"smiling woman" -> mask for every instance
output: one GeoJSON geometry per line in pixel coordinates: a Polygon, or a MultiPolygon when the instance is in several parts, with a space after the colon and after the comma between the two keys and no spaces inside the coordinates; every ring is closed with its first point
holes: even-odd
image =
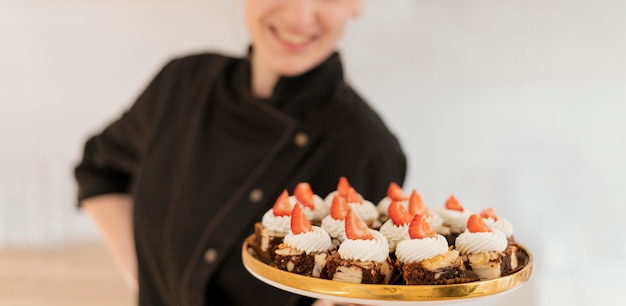
{"type": "Polygon", "coordinates": [[[274,85],[280,76],[294,76],[299,75],[318,65],[335,51],[339,42],[350,19],[360,16],[363,6],[363,0],[349,0],[327,1],[312,0],[296,1],[274,0],[246,0],[246,23],[255,51],[252,55],[252,82],[253,90],[259,97],[270,97],[274,85]]]}
{"type": "Polygon", "coordinates": [[[215,53],[198,53],[174,59],[163,68],[131,107],[117,120],[87,141],[82,160],[75,169],[80,205],[97,224],[133,288],[138,287],[139,305],[256,305],[261,301],[269,305],[310,305],[313,300],[268,287],[248,274],[242,264],[238,250],[256,222],[284,190],[292,191],[297,184],[307,181],[317,194],[327,194],[336,188],[337,178],[344,176],[368,199],[378,202],[385,194],[390,181],[403,183],[406,171],[406,159],[400,144],[381,119],[344,79],[342,64],[337,46],[350,19],[360,16],[362,0],[246,0],[245,20],[251,38],[247,58],[215,53]]]}

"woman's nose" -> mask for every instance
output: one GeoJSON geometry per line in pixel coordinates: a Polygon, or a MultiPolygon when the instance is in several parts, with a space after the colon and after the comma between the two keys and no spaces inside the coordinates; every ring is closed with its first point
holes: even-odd
{"type": "Polygon", "coordinates": [[[304,26],[311,25],[315,20],[316,5],[315,0],[288,0],[286,5],[287,5],[285,12],[285,18],[289,21],[291,25],[296,26],[304,26]]]}

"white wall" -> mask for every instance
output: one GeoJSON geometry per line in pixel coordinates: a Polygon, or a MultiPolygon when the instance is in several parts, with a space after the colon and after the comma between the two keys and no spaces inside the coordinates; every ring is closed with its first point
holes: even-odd
{"type": "MultiPolygon", "coordinates": [[[[468,208],[477,210],[490,205],[515,224],[517,238],[531,248],[537,257],[537,268],[532,284],[506,303],[553,305],[626,304],[625,286],[626,262],[626,222],[622,221],[626,210],[626,70],[626,0],[489,0],[467,1],[369,0],[366,15],[351,27],[342,46],[348,76],[399,137],[409,157],[408,188],[417,188],[430,205],[440,205],[451,192],[468,208]]],[[[71,172],[86,136],[105,125],[129,104],[161,65],[172,56],[208,49],[242,54],[247,44],[240,1],[196,0],[92,0],[4,0],[0,4],[0,245],[53,246],[97,237],[92,225],[74,209],[74,186],[71,172]]]]}

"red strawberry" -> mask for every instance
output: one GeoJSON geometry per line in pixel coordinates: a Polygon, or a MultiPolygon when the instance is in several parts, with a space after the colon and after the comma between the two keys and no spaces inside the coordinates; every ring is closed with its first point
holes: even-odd
{"type": "Polygon", "coordinates": [[[391,182],[388,188],[387,192],[387,196],[391,199],[395,201],[402,201],[407,199],[407,197],[404,193],[401,187],[395,182],[391,182]]]}
{"type": "Polygon", "coordinates": [[[296,204],[293,209],[291,215],[291,229],[294,234],[306,233],[307,232],[312,231],[312,226],[310,222],[306,217],[300,205],[296,204]]]}
{"type": "Polygon", "coordinates": [[[332,203],[330,209],[330,214],[333,219],[338,220],[344,220],[346,217],[347,212],[349,207],[345,199],[339,195],[334,195],[332,203]]]}
{"type": "Polygon", "coordinates": [[[372,240],[373,236],[370,230],[365,222],[355,214],[351,208],[349,208],[346,217],[345,222],[345,226],[346,236],[348,239],[355,240],[359,239],[366,240],[372,240]]]}
{"type": "Polygon", "coordinates": [[[437,235],[436,231],[432,228],[428,222],[425,217],[417,213],[413,218],[410,224],[408,232],[409,232],[409,236],[413,239],[417,239],[430,238],[436,237],[437,235]]]}
{"type": "Polygon", "coordinates": [[[473,214],[468,218],[467,228],[470,232],[474,233],[481,232],[489,232],[493,231],[489,228],[489,226],[485,224],[483,217],[478,214],[473,214]]]}
{"type": "Polygon", "coordinates": [[[401,226],[410,222],[411,222],[412,216],[405,208],[400,201],[392,201],[388,208],[388,213],[394,225],[401,226]]]}
{"type": "Polygon", "coordinates": [[[363,203],[363,199],[362,198],[356,191],[353,187],[350,187],[346,196],[346,199],[347,203],[356,203],[361,204],[363,203]]]}
{"type": "Polygon", "coordinates": [[[464,208],[453,195],[451,195],[446,202],[445,205],[446,208],[452,210],[456,210],[462,212],[464,211],[464,208]]]}
{"type": "Polygon", "coordinates": [[[493,208],[485,208],[480,214],[483,218],[488,219],[486,218],[491,218],[495,221],[499,220],[493,208]]]}
{"type": "Polygon", "coordinates": [[[273,214],[276,216],[287,216],[291,214],[292,208],[289,199],[289,195],[286,189],[280,195],[276,201],[273,207],[273,214]]]}
{"type": "Polygon", "coordinates": [[[296,197],[297,202],[301,204],[305,207],[309,207],[312,211],[315,207],[313,196],[314,195],[309,183],[303,182],[299,183],[298,183],[294,191],[295,199],[296,197]]]}
{"type": "Polygon", "coordinates": [[[414,189],[413,189],[409,198],[408,206],[408,210],[411,215],[412,216],[416,214],[424,215],[428,215],[429,211],[418,192],[414,189]]]}
{"type": "Polygon", "coordinates": [[[342,176],[339,179],[339,181],[337,187],[337,191],[342,197],[346,197],[348,193],[349,188],[351,187],[346,177],[342,176]]]}

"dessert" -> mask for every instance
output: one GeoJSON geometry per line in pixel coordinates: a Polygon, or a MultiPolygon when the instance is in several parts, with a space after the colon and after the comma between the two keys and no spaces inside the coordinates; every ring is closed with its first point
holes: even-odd
{"type": "Polygon", "coordinates": [[[370,229],[364,221],[349,207],[345,221],[346,238],[341,244],[336,254],[331,255],[327,262],[328,278],[332,280],[354,283],[373,284],[385,284],[389,283],[393,272],[392,264],[389,258],[389,247],[386,238],[378,231],[370,229]]]}
{"type": "Polygon", "coordinates": [[[423,285],[446,284],[466,282],[476,280],[476,277],[467,271],[461,258],[458,251],[449,247],[445,237],[437,233],[429,224],[424,216],[416,214],[411,221],[408,231],[410,239],[398,242],[396,250],[397,261],[396,262],[398,268],[401,272],[405,284],[410,285],[423,285]]]}
{"type": "Polygon", "coordinates": [[[327,259],[334,247],[331,242],[330,237],[326,231],[319,227],[312,225],[305,215],[300,205],[295,205],[292,211],[290,224],[291,232],[285,236],[283,243],[276,249],[275,254],[274,265],[279,269],[303,275],[317,277],[325,277],[327,259]]]}
{"type": "Polygon", "coordinates": [[[328,214],[328,208],[325,206],[324,201],[320,196],[314,193],[309,183],[303,182],[297,184],[294,190],[294,195],[289,198],[292,204],[298,203],[303,206],[303,210],[305,214],[312,224],[318,226],[321,224],[321,220],[328,214]]]}
{"type": "Polygon", "coordinates": [[[329,208],[330,208],[336,195],[339,195],[344,198],[347,196],[348,191],[351,186],[347,178],[343,176],[342,175],[339,179],[338,183],[337,188],[336,190],[329,193],[324,199],[325,205],[329,208]]]}
{"type": "Polygon", "coordinates": [[[260,258],[266,262],[272,261],[274,257],[274,250],[283,242],[283,238],[290,232],[291,215],[293,204],[291,204],[287,190],[284,190],[277,199],[273,207],[264,214],[261,221],[255,223],[255,238],[253,242],[253,246],[260,258]]]}
{"type": "Polygon", "coordinates": [[[408,202],[408,211],[412,217],[417,214],[424,216],[428,222],[430,226],[434,228],[436,232],[440,233],[445,231],[443,228],[443,219],[439,215],[428,208],[424,203],[420,195],[415,188],[413,189],[409,197],[408,202]]]}
{"type": "Polygon", "coordinates": [[[323,219],[322,218],[321,227],[327,231],[331,238],[332,245],[339,246],[345,239],[345,219],[349,207],[344,197],[337,194],[333,197],[333,201],[330,207],[330,214],[323,219]]]}
{"type": "Polygon", "coordinates": [[[440,206],[433,208],[434,212],[441,216],[443,223],[439,229],[438,233],[443,235],[448,240],[448,244],[452,246],[455,245],[455,238],[466,229],[468,217],[472,214],[464,208],[458,201],[454,195],[451,195],[447,200],[444,206],[440,206]]]}
{"type": "Polygon", "coordinates": [[[509,245],[516,244],[513,233],[513,227],[510,221],[503,218],[498,217],[493,208],[485,208],[480,214],[484,219],[486,224],[492,229],[501,231],[507,238],[509,245]]]}
{"type": "Polygon", "coordinates": [[[409,204],[407,203],[408,197],[404,192],[400,186],[395,182],[391,182],[388,187],[386,196],[378,202],[377,207],[379,214],[379,220],[381,224],[384,224],[389,218],[388,212],[388,208],[392,201],[397,201],[402,202],[405,207],[409,204]]]}
{"type": "Polygon", "coordinates": [[[345,200],[357,216],[363,220],[369,227],[374,229],[379,228],[381,224],[378,221],[379,215],[378,211],[376,207],[373,203],[369,201],[364,199],[353,187],[349,187],[345,200]]]}
{"type": "Polygon", "coordinates": [[[456,238],[456,248],[460,253],[467,268],[471,269],[482,280],[494,279],[509,274],[517,269],[518,265],[515,246],[508,246],[506,235],[497,230],[492,230],[485,222],[483,217],[478,214],[472,214],[467,221],[467,229],[456,238]]]}
{"type": "Polygon", "coordinates": [[[408,231],[409,225],[412,219],[412,217],[400,201],[392,201],[388,208],[389,219],[380,227],[380,233],[388,240],[390,256],[393,260],[396,247],[396,244],[400,241],[410,239],[408,231]]]}

